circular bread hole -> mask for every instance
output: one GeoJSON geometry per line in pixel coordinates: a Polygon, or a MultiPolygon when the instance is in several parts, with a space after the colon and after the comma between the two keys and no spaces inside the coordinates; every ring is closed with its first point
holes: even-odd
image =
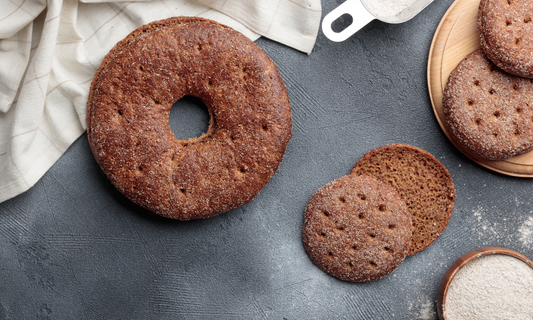
{"type": "Polygon", "coordinates": [[[377,268],[377,264],[373,261],[370,261],[368,264],[368,268],[371,269],[375,269],[377,268]]]}
{"type": "Polygon", "coordinates": [[[508,20],[506,20],[506,26],[511,26],[512,25],[512,21],[508,20]]]}
{"type": "Polygon", "coordinates": [[[170,111],[168,123],[175,136],[178,140],[185,140],[198,138],[205,134],[209,129],[211,118],[208,108],[201,99],[193,96],[185,96],[174,103],[170,111]]]}
{"type": "Polygon", "coordinates": [[[492,95],[496,92],[495,91],[492,87],[489,91],[489,94],[492,95]]]}
{"type": "Polygon", "coordinates": [[[479,80],[475,80],[474,83],[475,86],[479,86],[480,84],[479,80]]]}
{"type": "Polygon", "coordinates": [[[520,114],[523,112],[523,109],[519,107],[517,109],[516,107],[516,111],[519,115],[520,114]]]}
{"type": "Polygon", "coordinates": [[[475,122],[475,124],[479,126],[480,124],[481,126],[481,119],[476,119],[475,122]]]}
{"type": "Polygon", "coordinates": [[[361,193],[359,194],[358,195],[359,199],[363,200],[364,202],[366,199],[366,195],[361,193]]]}
{"type": "Polygon", "coordinates": [[[531,17],[528,17],[524,18],[524,23],[530,23],[531,21],[531,17]]]}
{"type": "Polygon", "coordinates": [[[385,204],[381,204],[378,206],[378,210],[382,212],[386,211],[386,206],[385,204]]]}
{"type": "Polygon", "coordinates": [[[391,230],[395,229],[396,227],[396,225],[391,223],[391,224],[388,225],[388,229],[391,230]]]}
{"type": "Polygon", "coordinates": [[[500,111],[497,111],[493,113],[494,117],[499,118],[501,115],[500,111]]]}
{"type": "Polygon", "coordinates": [[[324,216],[329,218],[330,215],[328,211],[323,211],[323,214],[324,216]]]}
{"type": "Polygon", "coordinates": [[[387,246],[383,248],[385,252],[389,253],[387,254],[392,254],[393,250],[389,247],[387,246]]]}
{"type": "Polygon", "coordinates": [[[369,237],[373,239],[376,238],[376,235],[372,233],[368,235],[370,236],[369,237]]]}
{"type": "Polygon", "coordinates": [[[492,134],[495,138],[498,137],[498,133],[497,132],[493,132],[493,134],[492,134]]]}
{"type": "Polygon", "coordinates": [[[516,38],[515,43],[515,45],[519,45],[521,43],[522,39],[520,38],[516,38]]]}
{"type": "Polygon", "coordinates": [[[346,201],[345,197],[340,197],[339,200],[341,203],[346,203],[346,201]]]}
{"type": "Polygon", "coordinates": [[[472,99],[469,99],[467,102],[468,105],[471,106],[475,103],[474,102],[472,99]]]}

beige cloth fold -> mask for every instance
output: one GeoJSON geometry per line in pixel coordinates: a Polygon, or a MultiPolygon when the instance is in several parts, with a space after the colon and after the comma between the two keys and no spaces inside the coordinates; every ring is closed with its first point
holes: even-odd
{"type": "Polygon", "coordinates": [[[121,2],[61,0],[9,0],[0,11],[0,202],[10,199],[32,187],[78,137],[85,131],[86,101],[93,75],[106,53],[121,39],[138,27],[152,21],[179,15],[199,16],[215,20],[232,27],[253,40],[263,36],[309,54],[314,45],[321,17],[321,0],[170,0],[121,2]]]}

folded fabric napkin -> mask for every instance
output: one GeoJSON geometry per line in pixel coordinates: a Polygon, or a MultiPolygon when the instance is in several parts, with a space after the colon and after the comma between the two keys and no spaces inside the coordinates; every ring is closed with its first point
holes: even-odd
{"type": "Polygon", "coordinates": [[[86,102],[93,75],[105,55],[117,42],[138,27],[152,21],[180,15],[199,16],[215,20],[234,28],[253,40],[263,36],[309,54],[314,46],[321,17],[321,0],[170,0],[122,2],[118,1],[36,0],[11,0],[5,2],[0,13],[0,203],[27,190],[36,183],[67,149],[86,130],[86,102]]]}

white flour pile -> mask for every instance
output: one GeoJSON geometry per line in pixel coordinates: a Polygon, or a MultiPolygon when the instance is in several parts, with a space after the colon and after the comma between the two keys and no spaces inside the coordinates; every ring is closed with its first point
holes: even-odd
{"type": "Polygon", "coordinates": [[[490,320],[513,319],[533,319],[533,268],[517,258],[501,254],[492,254],[475,259],[459,270],[453,279],[449,287],[445,302],[444,311],[448,320],[490,320]]]}
{"type": "Polygon", "coordinates": [[[361,0],[367,9],[376,16],[381,17],[390,17],[395,16],[400,13],[414,2],[414,0],[361,0]]]}

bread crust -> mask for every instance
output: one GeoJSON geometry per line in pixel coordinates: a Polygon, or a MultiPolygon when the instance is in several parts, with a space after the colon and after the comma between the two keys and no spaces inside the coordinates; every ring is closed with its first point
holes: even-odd
{"type": "Polygon", "coordinates": [[[131,201],[164,217],[182,220],[206,218],[234,209],[251,201],[269,181],[279,166],[292,133],[291,111],[287,92],[278,70],[262,49],[237,31],[213,21],[195,17],[176,17],[150,23],[137,29],[116,45],[106,56],[94,75],[87,106],[87,129],[90,146],[96,160],[110,181],[131,201]],[[175,102],[186,95],[198,96],[206,105],[211,117],[209,128],[201,137],[184,140],[177,140],[168,124],[169,112],[175,102]]]}
{"type": "Polygon", "coordinates": [[[451,216],[455,200],[455,191],[452,179],[447,169],[436,158],[426,151],[407,144],[392,144],[373,149],[363,156],[354,166],[350,174],[370,176],[391,186],[398,192],[408,208],[412,221],[412,240],[408,255],[412,255],[426,248],[438,238],[445,229],[451,216]]]}
{"type": "Polygon", "coordinates": [[[498,67],[512,74],[524,77],[533,78],[533,1],[529,0],[481,0],[478,12],[478,28],[480,35],[480,40],[483,50],[489,59],[493,61],[498,67]]]}
{"type": "Polygon", "coordinates": [[[370,177],[351,175],[347,175],[331,182],[322,187],[311,197],[305,212],[305,219],[302,235],[305,249],[311,259],[316,265],[329,274],[342,280],[353,282],[367,282],[377,280],[393,272],[402,262],[409,251],[411,239],[411,219],[404,202],[393,188],[370,177]]]}
{"type": "Polygon", "coordinates": [[[443,110],[448,128],[455,140],[471,153],[481,158],[491,160],[501,160],[525,153],[533,150],[533,85],[532,80],[512,75],[497,68],[484,54],[482,50],[476,50],[465,57],[451,73],[446,84],[443,94],[443,110]]]}

